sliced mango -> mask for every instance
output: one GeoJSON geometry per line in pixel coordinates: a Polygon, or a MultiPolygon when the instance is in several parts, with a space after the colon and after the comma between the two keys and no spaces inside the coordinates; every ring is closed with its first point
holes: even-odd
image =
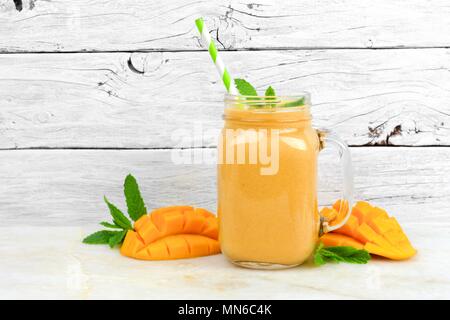
{"type": "Polygon", "coordinates": [[[171,235],[184,233],[189,234],[200,234],[217,239],[218,230],[217,219],[213,214],[204,209],[194,208],[187,206],[174,206],[172,207],[167,207],[154,210],[149,215],[145,215],[136,221],[134,228],[136,232],[138,232],[146,245],[154,242],[160,239],[171,235]]]}
{"type": "Polygon", "coordinates": [[[359,249],[363,249],[365,245],[352,238],[351,237],[340,234],[334,233],[328,233],[323,235],[320,239],[325,246],[350,246],[359,249]]]}
{"type": "Polygon", "coordinates": [[[399,249],[393,246],[381,235],[380,235],[373,230],[368,224],[364,223],[359,226],[357,230],[357,234],[361,236],[362,239],[365,239],[364,243],[370,242],[379,246],[386,249],[387,250],[395,252],[399,252],[399,249]]]}
{"type": "MultiPolygon", "coordinates": [[[[322,239],[331,245],[343,245],[338,243],[346,243],[357,248],[361,248],[361,245],[371,253],[395,260],[400,260],[407,259],[415,255],[416,251],[412,246],[406,235],[394,217],[389,217],[388,213],[382,208],[372,206],[370,203],[363,201],[358,201],[352,209],[352,214],[343,227],[323,236],[322,239]],[[356,244],[351,242],[345,238],[350,238],[356,242],[356,244]]],[[[338,212],[341,206],[342,201],[338,201],[333,204],[333,207],[322,209],[321,214],[326,213],[331,217],[334,216],[334,220],[330,220],[330,225],[335,225],[345,217],[342,210],[338,214],[330,214],[330,212],[338,212]]]]}
{"type": "Polygon", "coordinates": [[[388,249],[381,247],[373,243],[369,242],[364,245],[364,249],[368,251],[369,253],[388,258],[392,260],[405,260],[410,258],[411,256],[409,253],[405,252],[392,251],[388,249]]]}
{"type": "Polygon", "coordinates": [[[218,222],[216,216],[205,209],[186,206],[175,206],[157,209],[153,211],[148,215],[143,216],[135,222],[134,231],[129,230],[121,247],[121,253],[126,256],[138,259],[149,260],[159,260],[189,258],[220,253],[220,248],[218,240],[218,222]]]}
{"type": "Polygon", "coordinates": [[[220,246],[217,240],[204,237],[199,235],[186,234],[179,234],[166,237],[148,245],[140,250],[135,254],[134,258],[144,260],[165,260],[186,258],[190,258],[209,255],[220,253],[220,246]]]}

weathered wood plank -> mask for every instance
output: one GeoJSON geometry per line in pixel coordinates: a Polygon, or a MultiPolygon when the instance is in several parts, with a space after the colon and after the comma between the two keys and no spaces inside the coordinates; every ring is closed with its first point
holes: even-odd
{"type": "MultiPolygon", "coordinates": [[[[222,126],[223,89],[206,52],[170,53],[28,54],[0,55],[0,148],[152,148],[205,146],[214,145],[215,132],[202,139],[192,137],[195,142],[171,140],[173,132],[178,129],[187,130],[185,135],[192,136],[199,124],[206,130],[216,130],[222,126]]],[[[303,89],[312,93],[315,125],[335,129],[350,145],[382,144],[397,145],[450,145],[450,50],[440,49],[400,50],[334,50],[225,52],[224,57],[235,77],[244,75],[262,91],[271,83],[280,93],[295,93],[303,89]]]]}
{"type": "MultiPolygon", "coordinates": [[[[216,210],[216,171],[214,165],[174,165],[171,161],[172,152],[189,153],[193,150],[174,150],[30,150],[0,151],[1,164],[0,169],[0,225],[7,227],[10,223],[32,225],[82,225],[99,222],[109,216],[102,200],[104,194],[121,208],[125,207],[122,192],[122,183],[125,176],[131,172],[138,178],[148,208],[177,204],[190,204],[216,210]]],[[[450,148],[415,148],[363,147],[352,148],[355,176],[356,198],[368,200],[385,207],[403,223],[448,224],[450,220],[450,165],[450,148]]],[[[320,160],[319,198],[323,204],[329,203],[339,196],[340,180],[333,153],[328,152],[320,160]]],[[[214,149],[197,149],[196,152],[214,152],[214,149]]]]}
{"type": "Polygon", "coordinates": [[[205,16],[212,34],[223,48],[230,49],[255,48],[356,47],[360,48],[418,46],[450,46],[450,40],[445,35],[450,34],[450,7],[446,0],[424,1],[379,0],[375,3],[355,0],[323,0],[319,1],[293,0],[228,1],[217,0],[209,1],[190,1],[182,0],[160,1],[137,0],[133,1],[97,0],[70,0],[50,1],[22,0],[23,7],[20,12],[12,0],[0,0],[0,51],[11,52],[47,51],[158,50],[191,50],[200,48],[193,25],[194,19],[200,15],[205,16]]]}

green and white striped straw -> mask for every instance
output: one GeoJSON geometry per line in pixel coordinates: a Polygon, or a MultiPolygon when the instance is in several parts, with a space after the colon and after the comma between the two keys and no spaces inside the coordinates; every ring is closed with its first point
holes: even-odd
{"type": "Polygon", "coordinates": [[[234,82],[229,73],[218,53],[218,51],[208,31],[204,26],[203,18],[197,18],[195,22],[199,32],[206,46],[220,76],[226,88],[228,93],[236,95],[238,94],[237,90],[234,84],[234,82]]]}

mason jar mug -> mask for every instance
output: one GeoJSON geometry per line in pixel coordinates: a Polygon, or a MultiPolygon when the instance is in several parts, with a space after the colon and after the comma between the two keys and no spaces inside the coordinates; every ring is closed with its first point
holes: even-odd
{"type": "Polygon", "coordinates": [[[317,193],[317,178],[318,156],[321,149],[326,146],[331,145],[338,148],[344,179],[341,201],[345,201],[346,206],[341,206],[341,210],[352,207],[353,179],[349,149],[344,142],[331,132],[314,129],[311,124],[310,97],[307,92],[296,96],[270,97],[261,97],[230,95],[225,95],[224,127],[219,138],[218,166],[218,211],[220,231],[220,242],[223,254],[233,263],[244,267],[263,269],[276,269],[296,266],[302,263],[312,254],[321,233],[334,230],[342,226],[348,218],[350,210],[339,224],[331,226],[319,215],[317,193]]]}

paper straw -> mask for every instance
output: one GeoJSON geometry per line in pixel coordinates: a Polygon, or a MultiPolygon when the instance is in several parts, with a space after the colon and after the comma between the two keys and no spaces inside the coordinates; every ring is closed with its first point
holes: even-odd
{"type": "Polygon", "coordinates": [[[235,95],[239,94],[238,93],[233,80],[224,64],[212,39],[211,36],[206,28],[204,28],[204,23],[203,18],[197,18],[195,22],[199,32],[206,46],[219,74],[226,88],[228,93],[235,95]]]}

